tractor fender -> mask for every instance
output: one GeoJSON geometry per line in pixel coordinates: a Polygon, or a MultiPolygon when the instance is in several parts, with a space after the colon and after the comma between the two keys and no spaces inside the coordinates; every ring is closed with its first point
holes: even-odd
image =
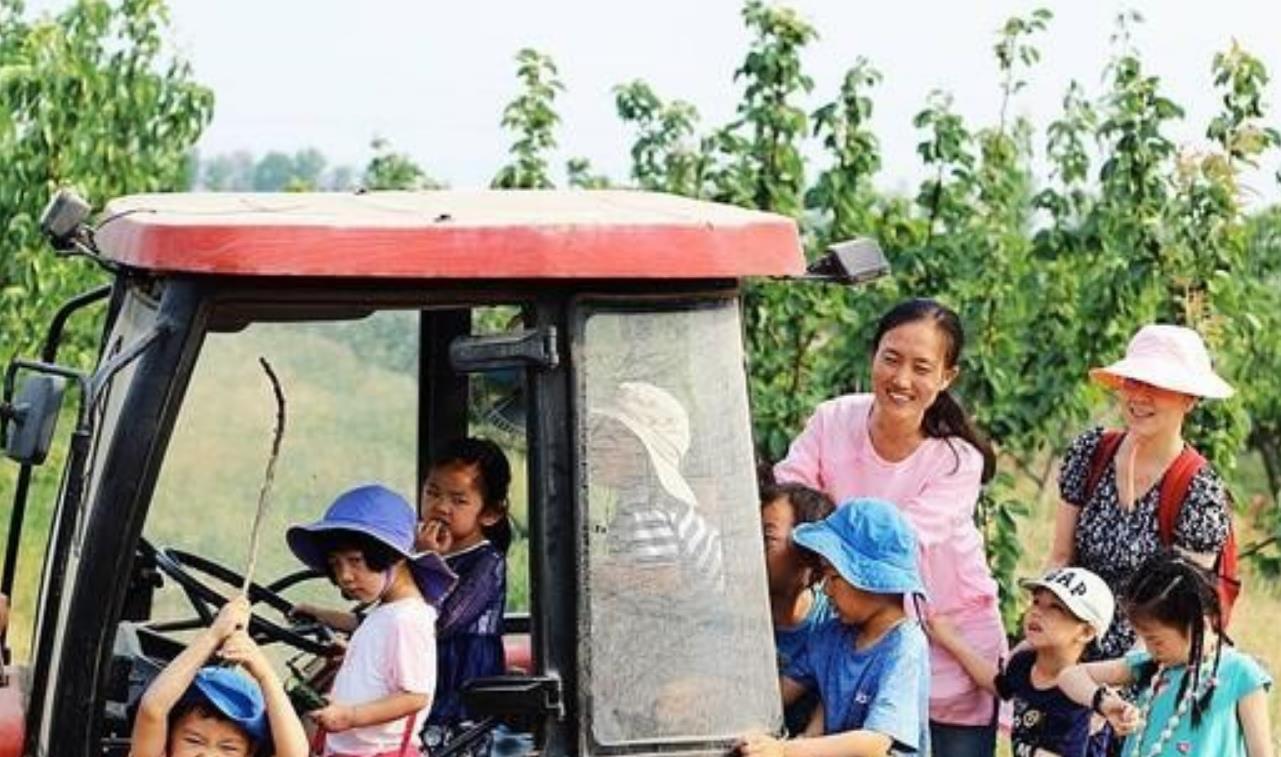
{"type": "Polygon", "coordinates": [[[20,757],[24,745],[26,704],[27,700],[27,671],[23,668],[10,666],[6,669],[8,684],[0,687],[0,757],[20,757]]]}

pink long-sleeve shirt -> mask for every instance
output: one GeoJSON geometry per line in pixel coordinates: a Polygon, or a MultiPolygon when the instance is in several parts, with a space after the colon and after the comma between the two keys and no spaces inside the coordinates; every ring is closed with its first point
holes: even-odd
{"type": "MultiPolygon", "coordinates": [[[[863,394],[842,396],[819,405],[804,430],[792,443],[787,457],[774,467],[778,481],[799,482],[825,492],[839,504],[858,497],[880,498],[896,504],[916,529],[921,551],[920,565],[931,611],[950,617],[974,651],[995,662],[1008,651],[997,602],[997,586],[986,564],[983,538],[973,522],[984,462],[978,450],[960,438],[928,438],[905,459],[893,463],[882,458],[873,448],[868,427],[873,395],[863,394]]],[[[940,647],[931,644],[930,719],[955,725],[985,725],[992,722],[994,699],[975,685],[956,659],[940,647]]]]}

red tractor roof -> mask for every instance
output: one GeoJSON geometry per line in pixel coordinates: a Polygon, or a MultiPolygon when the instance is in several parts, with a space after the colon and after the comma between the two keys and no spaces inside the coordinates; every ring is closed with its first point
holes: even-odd
{"type": "Polygon", "coordinates": [[[803,272],[804,261],[794,220],[782,216],[674,196],[636,191],[461,191],[265,194],[186,193],[126,196],[108,204],[94,238],[103,256],[126,266],[156,271],[240,275],[336,277],[482,279],[545,278],[727,278],[793,275],[803,272]]]}

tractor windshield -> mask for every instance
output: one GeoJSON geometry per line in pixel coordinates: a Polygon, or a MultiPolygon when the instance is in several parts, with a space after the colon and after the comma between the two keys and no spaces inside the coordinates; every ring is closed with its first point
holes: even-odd
{"type": "Polygon", "coordinates": [[[590,737],[597,746],[728,739],[751,728],[770,728],[779,720],[779,699],[768,608],[739,313],[735,300],[659,312],[600,304],[584,310],[579,368],[581,450],[580,497],[586,529],[586,586],[580,602],[586,682],[583,688],[590,737]]]}

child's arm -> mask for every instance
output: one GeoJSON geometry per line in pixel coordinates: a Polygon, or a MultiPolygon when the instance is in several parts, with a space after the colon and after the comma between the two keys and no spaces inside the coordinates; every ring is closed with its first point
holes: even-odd
{"type": "Polygon", "coordinates": [[[878,732],[863,730],[854,730],[820,737],[783,740],[763,735],[748,735],[739,745],[739,753],[747,757],[881,757],[888,754],[893,742],[889,736],[878,732]]]}
{"type": "Polygon", "coordinates": [[[167,743],[169,713],[190,686],[196,674],[222,642],[238,628],[247,625],[249,616],[249,601],[242,595],[226,602],[210,626],[195,637],[187,647],[166,666],[149,686],[141,699],[131,738],[131,757],[164,757],[167,743]]]}
{"type": "Polygon", "coordinates": [[[809,738],[822,736],[825,728],[825,709],[820,701],[815,707],[813,712],[806,726],[798,736],[805,738],[809,738]]]}
{"type": "Polygon", "coordinates": [[[999,672],[998,666],[975,652],[961,636],[953,622],[942,616],[935,615],[923,622],[928,635],[955,658],[966,672],[978,686],[990,693],[996,694],[995,679],[999,672]]]}
{"type": "MultiPolygon", "coordinates": [[[[1094,708],[1096,695],[1104,685],[1127,685],[1133,683],[1133,675],[1129,665],[1123,658],[1070,666],[1062,671],[1056,681],[1058,688],[1070,699],[1082,705],[1094,708]]],[[[1119,735],[1125,736],[1142,725],[1139,709],[1111,689],[1104,689],[1099,701],[1097,710],[1106,718],[1119,735]]]]}
{"type": "Polygon", "coordinates": [[[779,679],[783,705],[789,706],[801,698],[808,690],[806,686],[800,682],[786,675],[780,675],[779,679]]]}
{"type": "Polygon", "coordinates": [[[290,614],[294,617],[310,617],[335,630],[347,633],[353,633],[359,624],[359,619],[354,613],[342,610],[331,609],[305,603],[298,603],[290,614]]]}
{"type": "Polygon", "coordinates": [[[303,726],[295,713],[282,684],[271,665],[253,639],[243,629],[235,632],[224,641],[220,650],[222,658],[241,665],[258,683],[264,697],[267,715],[273,740],[273,752],[276,757],[308,757],[309,747],[303,726]]]}
{"type": "Polygon", "coordinates": [[[1242,728],[1248,757],[1273,757],[1274,753],[1271,739],[1266,688],[1258,688],[1239,699],[1237,707],[1237,715],[1242,728]]]}
{"type": "Polygon", "coordinates": [[[376,700],[354,704],[344,704],[331,701],[329,705],[309,715],[329,732],[341,732],[352,728],[382,724],[411,715],[427,707],[430,701],[429,695],[401,691],[376,700]]]}

